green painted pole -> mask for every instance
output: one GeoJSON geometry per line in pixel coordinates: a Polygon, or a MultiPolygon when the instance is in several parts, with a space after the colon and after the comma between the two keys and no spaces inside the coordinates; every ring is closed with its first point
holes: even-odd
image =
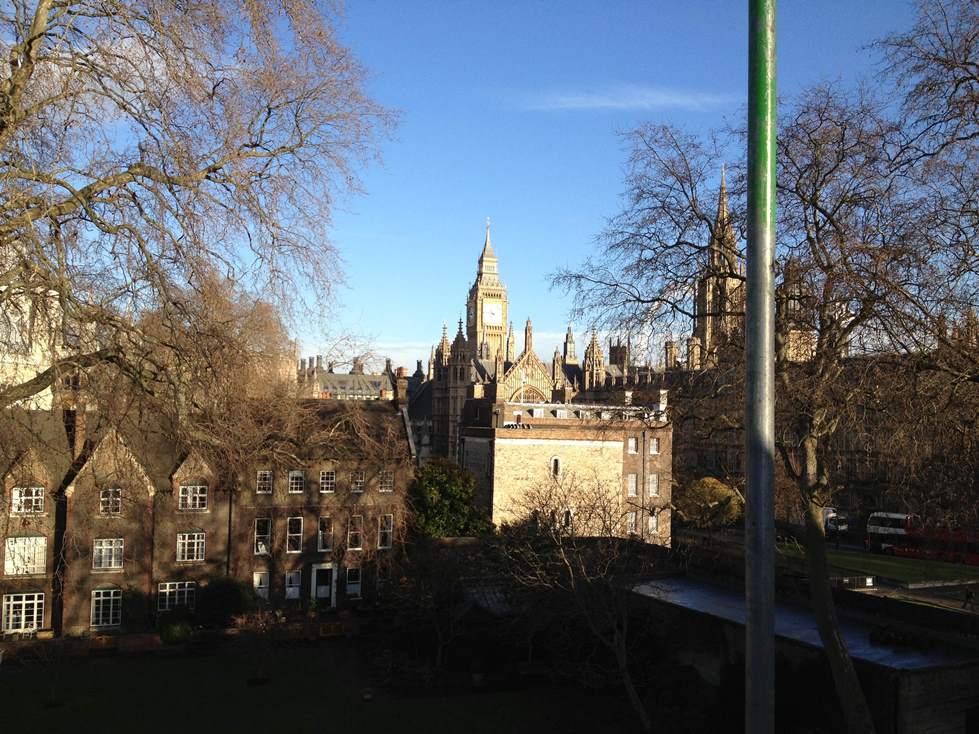
{"type": "Polygon", "coordinates": [[[745,526],[746,600],[746,654],[745,731],[754,734],[773,734],[774,730],[774,342],[775,163],[776,159],[775,10],[776,0],[749,0],[748,200],[747,242],[746,357],[746,522],[745,526]]]}

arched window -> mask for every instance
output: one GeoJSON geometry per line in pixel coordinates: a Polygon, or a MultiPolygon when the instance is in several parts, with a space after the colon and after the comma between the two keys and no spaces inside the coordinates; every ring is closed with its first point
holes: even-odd
{"type": "Polygon", "coordinates": [[[560,477],[561,469],[561,460],[557,457],[553,457],[550,462],[552,478],[557,479],[560,477]]]}

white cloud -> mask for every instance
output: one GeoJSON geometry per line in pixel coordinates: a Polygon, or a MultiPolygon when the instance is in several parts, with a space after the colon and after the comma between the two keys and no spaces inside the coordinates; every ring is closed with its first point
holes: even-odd
{"type": "Polygon", "coordinates": [[[604,87],[576,90],[558,90],[545,92],[529,100],[528,109],[545,111],[578,110],[648,110],[675,109],[691,111],[700,111],[734,104],[738,99],[735,95],[673,89],[651,85],[629,84],[617,84],[604,87]]]}

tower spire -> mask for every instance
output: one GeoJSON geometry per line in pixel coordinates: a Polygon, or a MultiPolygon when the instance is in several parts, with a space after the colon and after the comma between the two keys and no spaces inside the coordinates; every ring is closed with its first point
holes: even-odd
{"type": "Polygon", "coordinates": [[[479,261],[482,271],[482,266],[485,260],[489,259],[496,260],[496,256],[491,244],[490,225],[490,218],[486,217],[486,227],[484,245],[479,261]]]}
{"type": "Polygon", "coordinates": [[[709,246],[709,266],[713,272],[724,271],[733,272],[737,265],[736,238],[730,218],[728,206],[728,194],[726,184],[726,167],[722,164],[721,179],[718,198],[717,211],[709,246]]]}

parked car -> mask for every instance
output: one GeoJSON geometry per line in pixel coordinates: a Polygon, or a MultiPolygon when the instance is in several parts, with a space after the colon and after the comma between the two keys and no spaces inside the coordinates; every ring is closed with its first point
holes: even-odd
{"type": "Polygon", "coordinates": [[[823,509],[824,521],[824,530],[829,535],[849,532],[848,519],[846,515],[839,512],[836,508],[831,507],[827,507],[823,509]]]}

